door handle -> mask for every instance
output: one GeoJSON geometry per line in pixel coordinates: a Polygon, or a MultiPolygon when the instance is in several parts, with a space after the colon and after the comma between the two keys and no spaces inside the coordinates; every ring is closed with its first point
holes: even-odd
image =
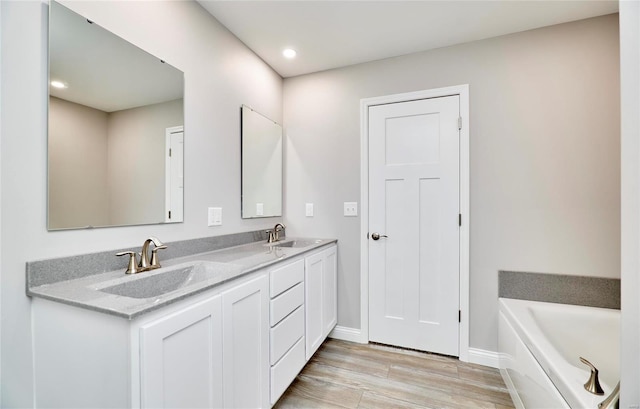
{"type": "Polygon", "coordinates": [[[377,233],[372,233],[371,236],[372,239],[377,241],[378,240],[381,238],[386,238],[389,236],[385,235],[381,235],[377,233]]]}

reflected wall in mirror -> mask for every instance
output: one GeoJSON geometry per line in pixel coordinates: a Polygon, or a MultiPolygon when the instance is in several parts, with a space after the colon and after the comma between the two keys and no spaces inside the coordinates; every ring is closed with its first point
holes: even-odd
{"type": "Polygon", "coordinates": [[[243,105],[241,109],[242,127],[241,135],[242,143],[242,219],[254,218],[282,216],[282,126],[248,107],[243,105]]]}
{"type": "Polygon", "coordinates": [[[183,73],[175,68],[52,0],[50,6],[49,38],[48,195],[48,230],[179,222],[183,221],[183,73]]]}

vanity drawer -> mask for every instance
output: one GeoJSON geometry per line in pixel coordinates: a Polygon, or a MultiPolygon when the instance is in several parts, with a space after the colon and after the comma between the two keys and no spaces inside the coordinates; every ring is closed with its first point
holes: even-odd
{"type": "Polygon", "coordinates": [[[274,365],[290,348],[299,339],[304,335],[304,307],[302,306],[286,317],[280,323],[270,330],[270,359],[271,365],[274,365]]]}
{"type": "Polygon", "coordinates": [[[271,300],[270,311],[270,323],[272,327],[274,326],[293,311],[304,302],[304,287],[303,283],[298,283],[298,284],[271,300]]]}
{"type": "Polygon", "coordinates": [[[270,396],[272,405],[276,402],[298,374],[305,364],[305,341],[303,336],[286,354],[278,363],[271,368],[271,385],[270,396]]]}
{"type": "Polygon", "coordinates": [[[272,299],[286,290],[303,281],[304,277],[304,260],[299,260],[295,262],[270,271],[270,295],[272,299]]]}

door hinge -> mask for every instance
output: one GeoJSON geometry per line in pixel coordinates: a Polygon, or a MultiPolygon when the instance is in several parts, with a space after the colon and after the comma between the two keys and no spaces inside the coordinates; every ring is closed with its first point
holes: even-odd
{"type": "Polygon", "coordinates": [[[170,147],[169,152],[169,157],[173,156],[172,155],[172,150],[170,147]]]}
{"type": "Polygon", "coordinates": [[[463,225],[462,224],[462,216],[463,215],[459,214],[458,223],[459,221],[459,226],[463,225]]]}
{"type": "Polygon", "coordinates": [[[458,322],[461,323],[461,310],[459,310],[458,318],[458,322]]]}
{"type": "Polygon", "coordinates": [[[458,129],[461,130],[462,128],[462,119],[460,116],[458,119],[458,129]]]}
{"type": "Polygon", "coordinates": [[[171,211],[168,211],[168,218],[171,219],[171,211]]]}

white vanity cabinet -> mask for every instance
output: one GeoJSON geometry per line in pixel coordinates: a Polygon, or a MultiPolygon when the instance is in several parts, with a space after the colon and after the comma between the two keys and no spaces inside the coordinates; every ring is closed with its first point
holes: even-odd
{"type": "Polygon", "coordinates": [[[305,332],[306,352],[306,359],[309,360],[337,323],[337,246],[333,246],[305,258],[305,296],[306,328],[305,332]]]}
{"type": "MultiPolygon", "coordinates": [[[[98,312],[41,297],[31,297],[36,407],[93,408],[260,408],[267,408],[276,403],[336,324],[336,264],[337,246],[331,244],[288,258],[284,257],[257,271],[248,273],[183,299],[132,318],[98,312]]],[[[140,299],[140,303],[150,303],[150,299],[140,299]]]]}
{"type": "Polygon", "coordinates": [[[212,407],[223,407],[222,330],[222,307],[221,296],[216,296],[208,300],[195,304],[175,313],[144,325],[140,328],[141,406],[145,408],[212,407]]]}
{"type": "Polygon", "coordinates": [[[179,408],[228,408],[269,407],[269,281],[267,272],[261,271],[238,279],[132,320],[91,311],[39,298],[33,298],[33,319],[36,396],[36,407],[95,408],[109,407],[154,408],[164,407],[179,408]]]}
{"type": "Polygon", "coordinates": [[[223,293],[141,326],[140,335],[141,407],[146,408],[193,408],[197,407],[214,408],[220,407],[231,408],[264,407],[269,393],[268,336],[268,282],[265,274],[248,282],[239,285],[223,293]]]}

